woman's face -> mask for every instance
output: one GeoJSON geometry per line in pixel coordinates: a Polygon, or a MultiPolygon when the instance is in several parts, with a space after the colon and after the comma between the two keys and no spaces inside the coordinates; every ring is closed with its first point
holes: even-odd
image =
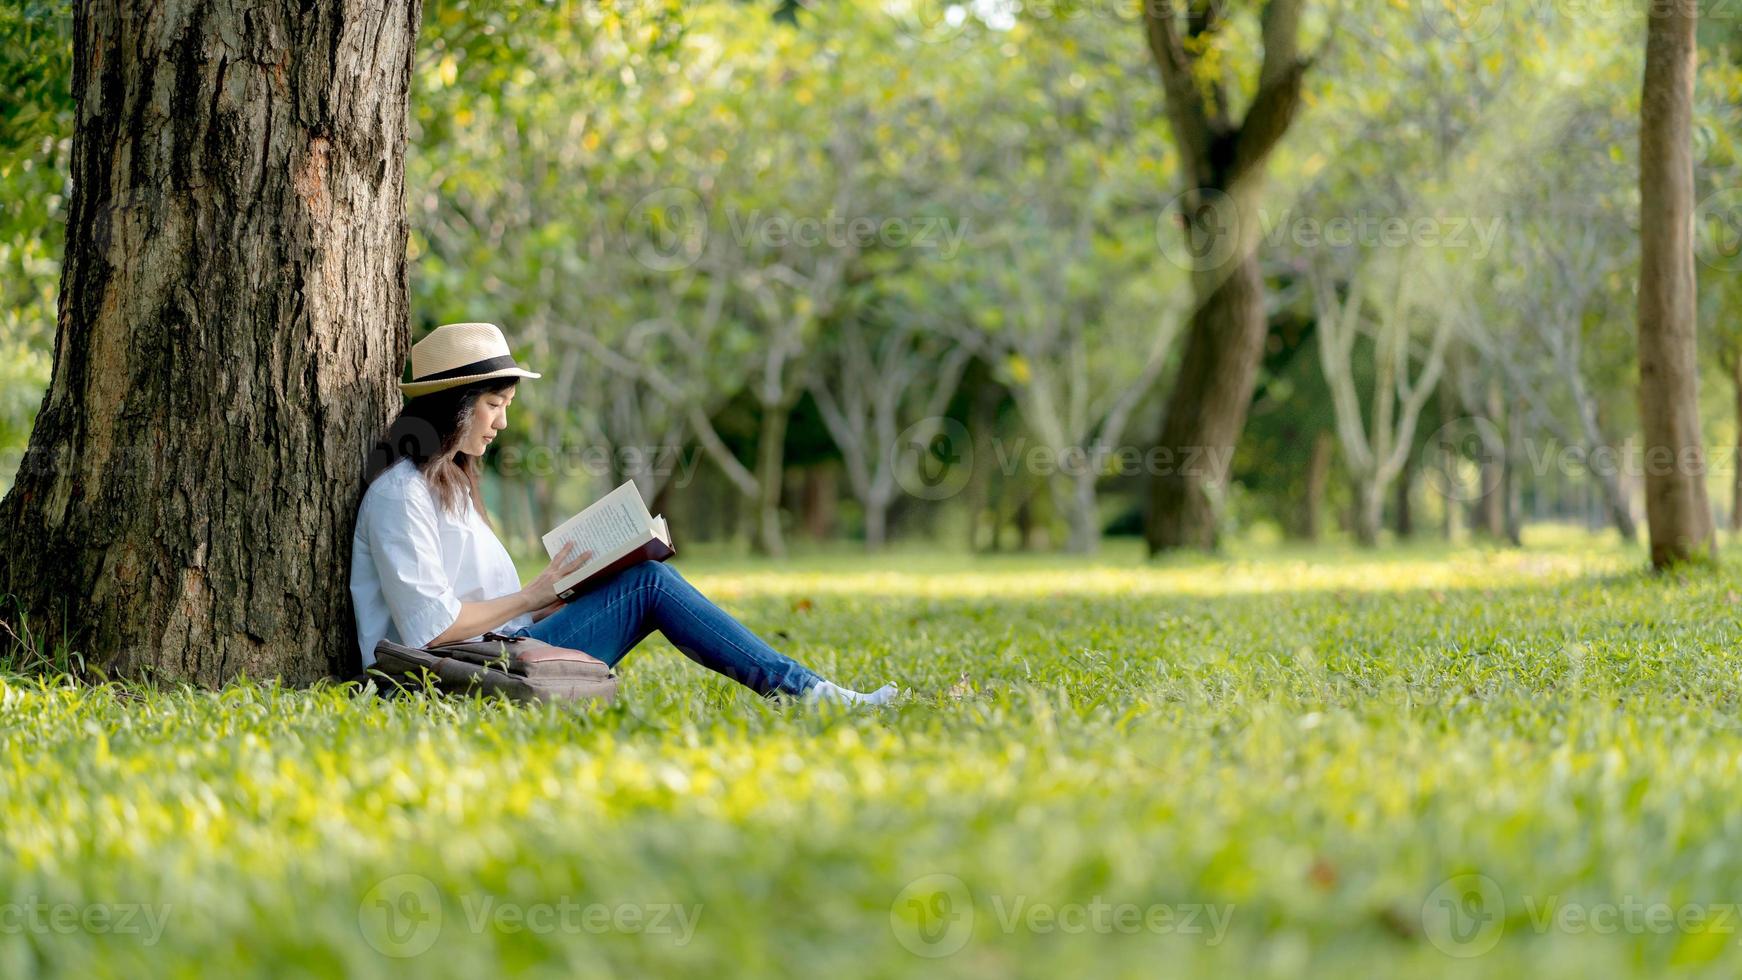
{"type": "Polygon", "coordinates": [[[473,405],[470,420],[459,441],[458,450],[470,456],[481,456],[496,434],[507,427],[507,409],[514,397],[516,388],[512,387],[504,391],[486,393],[477,398],[473,405]]]}

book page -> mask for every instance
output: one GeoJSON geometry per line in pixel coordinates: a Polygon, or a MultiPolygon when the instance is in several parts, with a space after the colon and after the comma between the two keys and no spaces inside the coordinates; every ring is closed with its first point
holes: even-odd
{"type": "Polygon", "coordinates": [[[563,581],[572,582],[582,580],[596,568],[616,559],[647,540],[651,534],[652,520],[633,482],[629,480],[542,538],[547,552],[552,558],[569,542],[575,543],[577,552],[594,551],[593,558],[563,581]]]}

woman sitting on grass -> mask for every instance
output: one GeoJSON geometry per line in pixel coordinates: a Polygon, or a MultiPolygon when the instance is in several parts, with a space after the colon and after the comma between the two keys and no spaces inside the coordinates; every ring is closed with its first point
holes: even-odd
{"type": "Polygon", "coordinates": [[[442,325],[411,348],[412,381],[400,385],[408,401],[371,463],[352,544],[351,588],[364,667],[373,665],[375,643],[384,638],[415,648],[480,638],[487,630],[529,636],[556,646],[581,650],[612,666],[655,629],[689,658],[764,695],[791,695],[810,701],[886,704],[897,694],[892,684],[869,695],[837,686],[774,649],[711,602],[669,565],[651,560],[634,565],[566,603],[557,599],[553,585],[592,556],[566,546],[532,582],[523,587],[510,557],[487,523],[479,486],[480,458],[506,421],[519,379],[541,377],[515,364],[500,329],[487,323],[442,325]]]}

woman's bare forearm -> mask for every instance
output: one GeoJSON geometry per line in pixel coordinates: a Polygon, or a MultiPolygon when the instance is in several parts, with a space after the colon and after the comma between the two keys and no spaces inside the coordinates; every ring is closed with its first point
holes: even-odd
{"type": "Polygon", "coordinates": [[[532,612],[540,608],[524,589],[511,594],[488,600],[467,602],[462,600],[460,612],[454,623],[432,640],[430,645],[458,642],[496,628],[520,615],[532,612]]]}

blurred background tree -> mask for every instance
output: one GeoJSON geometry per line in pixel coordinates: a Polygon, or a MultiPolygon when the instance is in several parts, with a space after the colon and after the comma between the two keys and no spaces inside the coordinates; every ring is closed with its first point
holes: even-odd
{"type": "MultiPolygon", "coordinates": [[[[544,2],[428,2],[418,56],[407,164],[413,336],[448,320],[492,319],[545,374],[490,460],[489,500],[505,541],[530,555],[542,530],[615,483],[631,478],[686,534],[780,555],[796,539],[1093,550],[1105,535],[1138,534],[1154,488],[1175,479],[1193,450],[1228,462],[1219,497],[1176,519],[1168,543],[1206,543],[1223,534],[1392,541],[1426,529],[1512,538],[1528,521],[1572,521],[1633,536],[1644,515],[1634,310],[1639,262],[1638,129],[1646,18],[1611,8],[1579,18],[1546,6],[1494,23],[1437,3],[1165,4],[1166,24],[1114,5],[1071,4],[544,2]],[[1264,124],[1263,189],[1240,198],[1251,224],[1256,326],[1224,360],[1250,375],[1224,456],[1199,417],[1221,283],[1204,279],[1180,223],[1180,194],[1226,183],[1240,120],[1286,93],[1299,104],[1264,124]],[[1212,139],[1198,146],[1179,126],[1201,116],[1212,139]]],[[[13,0],[0,10],[0,338],[0,482],[10,482],[50,373],[70,142],[70,7],[13,0]]],[[[1735,447],[1742,417],[1742,109],[1742,33],[1732,18],[1703,21],[1691,140],[1704,443],[1735,447]]],[[[1713,451],[1710,487],[1726,525],[1742,523],[1742,486],[1732,452],[1713,451]]]]}

